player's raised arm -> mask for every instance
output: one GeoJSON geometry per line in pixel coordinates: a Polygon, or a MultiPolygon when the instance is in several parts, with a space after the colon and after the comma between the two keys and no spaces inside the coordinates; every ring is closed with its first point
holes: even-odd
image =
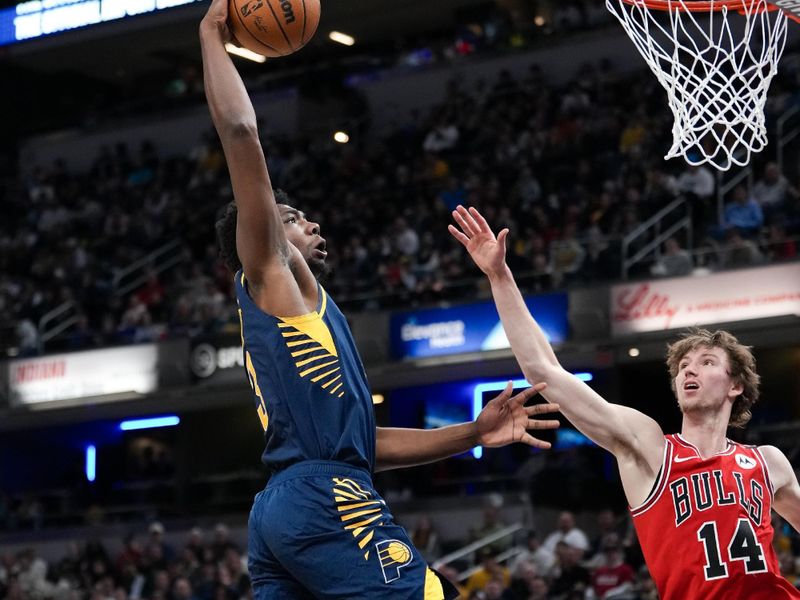
{"type": "Polygon", "coordinates": [[[386,428],[378,427],[376,433],[376,471],[425,464],[465,452],[476,446],[499,447],[517,442],[541,449],[550,449],[550,443],[532,436],[529,431],[558,428],[558,420],[534,418],[545,414],[559,411],[556,404],[537,404],[526,406],[527,401],[546,387],[545,383],[540,383],[512,396],[513,387],[510,381],[504,391],[487,403],[475,421],[433,429],[386,428]]]}
{"type": "Polygon", "coordinates": [[[773,508],[779,514],[797,531],[800,532],[800,485],[793,467],[785,455],[777,448],[773,446],[760,446],[760,450],[768,466],[770,479],[774,488],[774,497],[773,508]]]}
{"type": "Polygon", "coordinates": [[[476,264],[489,278],[495,302],[512,349],[526,377],[531,383],[545,381],[548,388],[542,393],[548,401],[558,403],[564,415],[580,430],[591,439],[614,454],[620,462],[620,468],[625,479],[625,463],[631,461],[637,476],[656,475],[661,463],[664,444],[663,433],[656,422],[642,413],[629,408],[609,403],[585,384],[562,368],[544,333],[531,315],[505,261],[505,241],[509,230],[503,229],[496,237],[478,210],[460,207],[452,214],[460,229],[450,224],[449,231],[465,247],[476,264]]]}
{"type": "Polygon", "coordinates": [[[220,138],[227,162],[238,212],[236,239],[237,252],[246,277],[259,305],[273,314],[290,315],[305,312],[299,289],[288,267],[294,252],[286,237],[280,212],[276,204],[258,132],[255,112],[242,80],[224,47],[231,37],[227,23],[227,0],[213,0],[199,28],[204,69],[204,85],[213,123],[220,138]],[[260,289],[268,277],[270,285],[260,289]]]}

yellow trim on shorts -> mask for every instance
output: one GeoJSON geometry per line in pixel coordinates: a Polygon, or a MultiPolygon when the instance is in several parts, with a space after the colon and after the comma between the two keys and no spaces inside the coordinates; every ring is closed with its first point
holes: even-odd
{"type": "Polygon", "coordinates": [[[442,585],[439,579],[436,575],[430,568],[426,568],[424,595],[424,600],[444,600],[444,593],[442,585]]]}

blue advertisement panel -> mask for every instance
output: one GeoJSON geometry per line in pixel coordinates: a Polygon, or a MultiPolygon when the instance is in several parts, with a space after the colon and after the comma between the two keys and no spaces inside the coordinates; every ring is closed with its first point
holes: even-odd
{"type": "MultiPolygon", "coordinates": [[[[392,356],[397,359],[419,358],[507,348],[509,344],[493,301],[442,308],[396,313],[391,316],[391,340],[392,356]]],[[[568,332],[568,322],[567,317],[568,299],[565,293],[526,297],[527,305],[551,343],[558,344],[566,339],[568,332]]]]}
{"type": "Polygon", "coordinates": [[[0,46],[26,40],[34,39],[65,31],[161,10],[201,1],[202,0],[29,0],[14,7],[0,9],[0,46]]]}

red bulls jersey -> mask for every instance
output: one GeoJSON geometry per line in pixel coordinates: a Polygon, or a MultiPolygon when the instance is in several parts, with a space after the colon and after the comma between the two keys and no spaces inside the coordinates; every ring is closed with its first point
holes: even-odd
{"type": "Polygon", "coordinates": [[[697,448],[678,435],[667,435],[662,469],[650,495],[642,505],[631,510],[643,554],[662,600],[769,600],[800,599],[800,593],[780,575],[778,561],[772,546],[773,530],[771,525],[772,489],[765,460],[757,448],[728,441],[726,450],[703,460],[697,448]]]}

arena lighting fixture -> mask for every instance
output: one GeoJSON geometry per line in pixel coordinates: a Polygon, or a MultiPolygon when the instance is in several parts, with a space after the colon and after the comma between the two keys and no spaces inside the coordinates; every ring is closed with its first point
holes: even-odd
{"type": "Polygon", "coordinates": [[[628,351],[629,356],[634,358],[639,356],[640,355],[640,351],[639,349],[635,347],[631,347],[628,351]]]}
{"type": "Polygon", "coordinates": [[[372,396],[372,400],[374,405],[382,404],[383,403],[385,399],[383,394],[373,394],[372,396]]]}
{"type": "Polygon", "coordinates": [[[94,482],[96,477],[96,447],[90,444],[86,446],[85,453],[85,472],[87,481],[94,482]]]}
{"type": "MultiPolygon", "coordinates": [[[[508,379],[500,380],[476,384],[473,390],[472,420],[474,421],[478,416],[483,408],[483,394],[486,392],[495,392],[504,390],[508,382],[508,379]]],[[[525,379],[512,380],[513,389],[526,388],[532,385],[525,379]]],[[[593,377],[592,373],[586,372],[572,373],[580,380],[586,382],[592,381],[593,377]]],[[[472,453],[475,458],[481,458],[483,449],[480,445],[472,449],[472,453]]]]}
{"type": "Polygon", "coordinates": [[[175,415],[169,415],[167,416],[128,420],[120,422],[119,429],[123,431],[128,431],[164,427],[175,426],[180,423],[180,418],[175,415]]]}
{"type": "Polygon", "coordinates": [[[251,51],[245,48],[238,47],[231,43],[226,43],[225,46],[226,51],[231,54],[259,63],[263,63],[266,61],[266,57],[251,51]]]}
{"type": "Polygon", "coordinates": [[[335,141],[341,144],[345,144],[349,142],[349,136],[346,132],[342,131],[336,131],[333,137],[335,141]]]}
{"type": "Polygon", "coordinates": [[[328,36],[330,40],[348,46],[353,46],[355,43],[355,38],[347,34],[341,32],[335,31],[331,31],[328,36]]]}

